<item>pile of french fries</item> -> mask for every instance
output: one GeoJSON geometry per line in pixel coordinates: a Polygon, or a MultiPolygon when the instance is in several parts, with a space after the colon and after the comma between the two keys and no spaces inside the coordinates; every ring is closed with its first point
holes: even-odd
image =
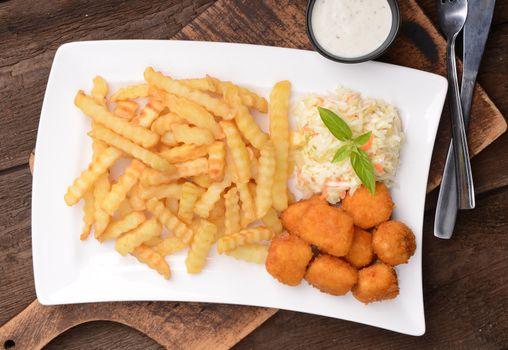
{"type": "Polygon", "coordinates": [[[172,275],[165,257],[188,247],[186,263],[188,273],[199,273],[203,268],[213,244],[217,243],[217,252],[254,263],[265,263],[269,240],[283,231],[278,214],[287,207],[292,195],[288,190],[290,134],[288,124],[288,108],[291,83],[284,81],[278,82],[272,89],[269,102],[248,89],[208,76],[196,79],[175,80],[149,67],[144,72],[145,83],[121,88],[109,97],[107,82],[100,76],[95,77],[90,95],[79,90],[75,98],[75,105],[91,120],[92,128],[88,135],[93,139],[93,158],[87,169],[83,171],[70,187],[64,197],[69,206],[75,205],[82,199],[84,203],[83,229],[80,238],[86,240],[92,231],[99,242],[115,240],[115,249],[122,255],[130,254],[168,279],[172,275]],[[251,114],[252,109],[268,114],[270,125],[269,135],[261,130],[251,114]],[[110,176],[111,169],[120,158],[130,158],[130,163],[115,183],[110,176]]]}

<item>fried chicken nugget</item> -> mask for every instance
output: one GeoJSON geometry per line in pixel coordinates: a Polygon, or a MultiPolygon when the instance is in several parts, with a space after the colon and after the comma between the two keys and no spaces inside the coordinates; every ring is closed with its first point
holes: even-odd
{"type": "Polygon", "coordinates": [[[393,219],[392,221],[388,221],[380,225],[373,235],[372,244],[375,254],[385,263],[394,266],[400,264],[407,263],[410,257],[414,254],[416,247],[415,237],[411,229],[404,224],[393,219]]]}
{"type": "Polygon", "coordinates": [[[325,202],[317,196],[315,196],[306,200],[301,200],[291,205],[285,210],[281,213],[281,220],[284,227],[292,234],[297,234],[300,222],[302,217],[309,207],[313,204],[318,204],[325,202]]]}
{"type": "Polygon", "coordinates": [[[307,266],[312,257],[312,250],[310,246],[298,237],[285,232],[272,240],[266,261],[266,268],[269,273],[280,282],[292,286],[299,285],[305,274],[307,266]]]}
{"type": "Polygon", "coordinates": [[[356,269],[348,263],[338,258],[327,255],[318,255],[310,265],[304,278],[313,286],[322,292],[337,296],[344,295],[350,291],[357,281],[358,273],[356,269]]]}
{"type": "Polygon", "coordinates": [[[357,226],[363,229],[368,229],[378,225],[388,220],[392,213],[394,205],[388,189],[383,183],[378,182],[376,185],[375,193],[373,196],[366,187],[362,185],[351,195],[346,196],[343,201],[342,207],[347,213],[353,217],[354,223],[357,226]]]}
{"type": "Polygon", "coordinates": [[[311,204],[300,220],[297,231],[297,235],[305,241],[316,246],[322,251],[334,256],[339,257],[347,255],[351,247],[353,241],[354,231],[353,219],[342,209],[329,206],[325,203],[321,204],[311,204]]]}
{"type": "Polygon", "coordinates": [[[352,289],[352,293],[356,299],[366,304],[377,301],[392,299],[396,297],[399,293],[397,277],[395,270],[390,266],[383,263],[378,263],[360,270],[358,274],[358,282],[352,289]]]}
{"type": "Polygon", "coordinates": [[[372,262],[374,255],[372,245],[372,234],[358,227],[354,227],[354,235],[353,242],[351,248],[349,252],[344,258],[352,265],[357,268],[361,268],[368,265],[372,262]]]}

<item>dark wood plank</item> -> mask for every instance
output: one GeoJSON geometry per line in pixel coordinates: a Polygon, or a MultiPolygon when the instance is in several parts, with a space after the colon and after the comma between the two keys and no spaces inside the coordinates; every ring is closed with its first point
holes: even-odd
{"type": "MultiPolygon", "coordinates": [[[[506,157],[506,151],[508,148],[508,134],[504,134],[485,150],[472,160],[472,165],[476,195],[482,197],[500,188],[508,186],[508,157],[506,157]]],[[[427,195],[425,208],[426,212],[433,212],[437,206],[438,192],[438,188],[427,195]]],[[[467,220],[464,216],[463,219],[467,220]]]]}
{"type": "Polygon", "coordinates": [[[168,39],[210,5],[214,0],[155,0],[151,1],[137,0],[126,1],[120,0],[90,2],[74,0],[40,1],[13,0],[8,2],[0,3],[0,40],[2,47],[0,54],[0,108],[2,115],[0,122],[0,170],[26,163],[27,156],[34,147],[42,101],[52,60],[56,49],[65,42],[84,40],[117,39],[168,39]]]}
{"type": "MultiPolygon", "coordinates": [[[[501,0],[502,1],[497,0],[496,4],[493,21],[493,25],[504,24],[508,22],[508,2],[501,0]]],[[[429,17],[433,19],[437,18],[437,9],[434,0],[417,0],[418,3],[429,17]]]]}
{"type": "MultiPolygon", "coordinates": [[[[508,41],[508,22],[493,27],[490,32],[482,62],[479,72],[478,81],[485,89],[491,98],[495,101],[496,105],[504,116],[508,117],[508,80],[505,78],[508,77],[508,64],[506,63],[508,59],[508,51],[506,46],[508,41]]],[[[508,1],[503,3],[508,5],[508,1]]],[[[499,1],[495,3],[501,3],[499,1]]]]}
{"type": "Polygon", "coordinates": [[[44,306],[36,300],[0,328],[0,344],[7,341],[14,342],[20,349],[37,349],[41,348],[63,332],[77,325],[97,320],[108,320],[118,322],[132,327],[151,337],[166,348],[191,349],[208,349],[227,350],[273,315],[278,310],[243,306],[197,303],[163,302],[116,302],[44,306]]]}
{"type": "Polygon", "coordinates": [[[25,308],[35,297],[31,252],[30,210],[31,206],[31,185],[32,179],[27,165],[0,176],[0,224],[0,324],[4,323],[25,308]]]}
{"type": "MultiPolygon", "coordinates": [[[[184,39],[239,42],[310,49],[311,46],[305,31],[305,11],[306,1],[273,1],[253,2],[245,1],[219,1],[181,31],[174,37],[184,39]],[[221,13],[235,13],[235,16],[221,17],[221,13]]],[[[446,75],[445,64],[445,41],[414,1],[399,2],[402,18],[401,32],[394,44],[380,60],[433,72],[442,75],[446,75]]],[[[477,86],[474,97],[469,137],[471,154],[476,155],[494,140],[506,131],[506,121],[480,86],[477,86]]],[[[450,126],[447,109],[445,109],[437,136],[429,179],[428,190],[434,189],[439,184],[450,139],[450,126]]]]}
{"type": "Polygon", "coordinates": [[[59,350],[63,349],[70,350],[111,349],[150,350],[164,350],[162,346],[149,337],[134,329],[119,323],[104,321],[96,321],[83,324],[73,328],[59,336],[43,348],[46,350],[59,350]]]}
{"type": "Polygon", "coordinates": [[[508,341],[508,277],[506,271],[508,267],[508,242],[506,235],[508,224],[505,216],[508,211],[508,188],[479,201],[477,209],[459,216],[458,233],[452,241],[445,241],[432,237],[432,214],[425,217],[423,252],[424,262],[423,266],[425,309],[427,324],[426,334],[421,337],[412,337],[340,320],[286,311],[280,311],[273,317],[237,345],[234,349],[356,349],[490,349],[494,350],[506,348],[508,341]]]}

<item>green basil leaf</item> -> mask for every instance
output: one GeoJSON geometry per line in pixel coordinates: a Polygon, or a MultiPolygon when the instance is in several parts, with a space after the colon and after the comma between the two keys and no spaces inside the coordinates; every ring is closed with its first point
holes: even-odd
{"type": "Polygon", "coordinates": [[[319,114],[322,120],[325,125],[334,136],[341,141],[346,141],[352,139],[352,132],[347,123],[342,119],[338,115],[332,111],[326,108],[318,107],[319,114]]]}
{"type": "Polygon", "coordinates": [[[351,163],[353,168],[355,172],[362,182],[369,190],[373,194],[375,194],[375,182],[374,168],[369,158],[367,153],[355,147],[351,154],[351,163]]]}
{"type": "Polygon", "coordinates": [[[358,146],[360,146],[364,145],[370,140],[372,132],[370,131],[366,133],[359,136],[354,139],[354,143],[358,146]]]}
{"type": "Polygon", "coordinates": [[[336,152],[332,160],[332,163],[339,162],[343,161],[344,160],[350,156],[351,152],[351,144],[347,144],[339,148],[336,152]]]}

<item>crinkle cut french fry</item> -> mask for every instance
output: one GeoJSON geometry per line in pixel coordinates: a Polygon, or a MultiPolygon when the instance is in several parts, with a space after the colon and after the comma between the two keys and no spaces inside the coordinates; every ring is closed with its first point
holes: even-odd
{"type": "Polygon", "coordinates": [[[217,251],[221,254],[234,249],[245,244],[250,243],[256,243],[265,240],[270,240],[273,236],[273,232],[269,229],[265,227],[256,227],[242,230],[236,233],[231,234],[220,238],[217,245],[217,251]]]}
{"type": "Polygon", "coordinates": [[[96,160],[91,162],[87,170],[83,171],[80,175],[68,189],[64,197],[66,203],[70,206],[76,204],[98,179],[101,175],[105,173],[110,166],[122,155],[121,151],[113,147],[109,147],[98,155],[97,156],[96,160]]]}
{"type": "Polygon", "coordinates": [[[183,249],[188,246],[188,245],[178,238],[173,236],[169,236],[165,238],[161,242],[154,247],[155,251],[162,256],[166,256],[171,255],[183,249]]]}
{"type": "Polygon", "coordinates": [[[192,221],[194,213],[194,208],[197,201],[204,191],[203,189],[190,182],[186,182],[186,183],[182,185],[180,199],[180,204],[178,210],[178,217],[183,221],[189,225],[192,221]]]}
{"type": "MultiPolygon", "coordinates": [[[[98,156],[98,155],[105,151],[108,147],[108,146],[105,142],[98,140],[93,139],[92,142],[92,151],[93,155],[92,158],[95,162],[98,156]]],[[[97,124],[93,122],[92,123],[92,129],[96,128],[97,126],[97,124]]]]}
{"type": "Polygon", "coordinates": [[[119,207],[114,214],[114,217],[118,219],[118,218],[122,218],[129,214],[133,212],[134,210],[128,198],[126,198],[121,202],[119,207]]]}
{"type": "Polygon", "coordinates": [[[129,202],[134,211],[142,211],[146,209],[146,205],[145,201],[142,197],[141,192],[141,186],[139,182],[134,185],[129,194],[129,202]]]}
{"type": "MultiPolygon", "coordinates": [[[[96,162],[98,155],[105,151],[108,147],[108,145],[102,141],[94,139],[92,139],[92,160],[96,162]]],[[[96,128],[98,124],[93,121],[92,120],[91,127],[92,125],[92,130],[96,128]]]]}
{"type": "Polygon", "coordinates": [[[184,178],[198,175],[202,174],[206,174],[208,171],[208,162],[207,158],[200,158],[188,161],[174,164],[176,166],[180,178],[184,178]]]}
{"type": "Polygon", "coordinates": [[[161,136],[160,141],[163,144],[167,146],[174,146],[178,145],[178,144],[172,131],[167,131],[169,132],[166,132],[161,136]]]}
{"type": "Polygon", "coordinates": [[[241,201],[242,214],[241,219],[241,224],[242,228],[247,227],[251,223],[256,220],[256,209],[254,199],[252,194],[249,189],[248,183],[236,183],[239,192],[239,196],[241,201]]]}
{"type": "Polygon", "coordinates": [[[130,120],[135,116],[138,108],[138,104],[134,101],[128,100],[124,100],[126,101],[118,101],[114,110],[114,114],[125,119],[130,120]]]}
{"type": "Polygon", "coordinates": [[[225,143],[221,141],[217,141],[210,145],[208,149],[209,154],[208,161],[208,173],[211,179],[215,181],[221,181],[224,175],[224,170],[226,159],[226,150],[225,143]]]}
{"type": "Polygon", "coordinates": [[[237,170],[236,169],[236,165],[233,159],[232,153],[231,149],[227,148],[226,151],[226,161],[225,170],[229,171],[232,180],[235,184],[240,182],[237,170]]]}
{"type": "Polygon", "coordinates": [[[166,228],[174,233],[176,237],[180,238],[184,243],[188,243],[192,240],[193,234],[192,230],[187,227],[187,225],[180,220],[167,208],[161,202],[156,199],[152,199],[147,202],[147,208],[166,228]]]}
{"type": "Polygon", "coordinates": [[[212,209],[216,203],[220,200],[222,192],[224,191],[224,189],[230,186],[231,182],[230,176],[226,174],[223,180],[220,182],[213,183],[200,198],[197,202],[194,211],[196,214],[202,218],[208,218],[212,209]]]}
{"type": "Polygon", "coordinates": [[[93,80],[93,87],[91,91],[91,95],[99,104],[104,105],[106,104],[106,97],[108,93],[108,86],[106,80],[100,76],[96,76],[93,80]]]}
{"type": "Polygon", "coordinates": [[[133,123],[141,126],[145,128],[149,128],[152,124],[159,116],[165,107],[160,100],[152,99],[148,101],[148,102],[141,111],[139,115],[132,120],[133,123]]]}
{"type": "Polygon", "coordinates": [[[150,168],[146,168],[143,172],[140,177],[140,181],[143,185],[150,186],[163,184],[167,184],[172,182],[179,178],[178,174],[175,170],[175,173],[171,175],[166,175],[154,169],[150,168]]]}
{"type": "Polygon", "coordinates": [[[102,207],[108,214],[112,216],[119,207],[121,202],[126,198],[127,194],[136,183],[139,177],[145,168],[145,165],[141,162],[134,159],[124,173],[112,187],[111,190],[104,199],[102,203],[102,207]]]}
{"type": "Polygon", "coordinates": [[[231,154],[239,181],[239,182],[246,183],[250,180],[251,174],[250,166],[249,161],[249,155],[246,147],[238,130],[233,122],[224,122],[223,120],[220,124],[226,136],[227,144],[231,154]]]}
{"type": "Polygon", "coordinates": [[[248,187],[251,194],[254,199],[256,194],[257,185],[256,183],[251,181],[251,182],[248,183],[248,187]]]}
{"type": "Polygon", "coordinates": [[[109,224],[111,218],[107,212],[103,210],[101,205],[108,192],[110,191],[110,187],[109,174],[106,172],[99,177],[96,182],[94,188],[94,201],[95,199],[94,208],[95,209],[94,216],[94,234],[95,238],[99,239],[109,224]]]}
{"type": "Polygon", "coordinates": [[[240,222],[240,209],[238,191],[237,187],[232,187],[224,194],[225,204],[225,234],[228,235],[240,231],[241,227],[240,222]]]}
{"type": "Polygon", "coordinates": [[[261,156],[259,160],[258,177],[257,176],[258,184],[256,190],[255,204],[257,212],[257,218],[262,218],[272,205],[272,189],[274,178],[276,162],[275,155],[275,151],[271,141],[266,143],[261,152],[261,156]]]}
{"type": "Polygon", "coordinates": [[[191,124],[201,128],[209,130],[215,138],[221,138],[223,135],[222,131],[219,125],[216,121],[213,115],[200,105],[188,99],[183,98],[179,98],[173,95],[167,94],[165,95],[170,110],[191,124]]]}
{"type": "Polygon", "coordinates": [[[177,142],[188,144],[204,145],[208,145],[214,143],[214,138],[212,133],[208,130],[203,128],[196,127],[192,127],[188,125],[184,124],[172,124],[172,132],[174,137],[177,142]]]}
{"type": "Polygon", "coordinates": [[[111,223],[100,237],[98,238],[101,242],[106,240],[110,240],[118,237],[125,233],[130,231],[136,228],[143,223],[146,219],[145,215],[141,212],[135,211],[111,223]]]}
{"type": "Polygon", "coordinates": [[[180,204],[179,203],[179,199],[170,197],[168,197],[165,199],[165,203],[166,207],[167,208],[175,215],[177,215],[179,208],[180,204]]]}
{"type": "Polygon", "coordinates": [[[270,97],[270,105],[269,114],[271,139],[275,148],[276,170],[272,189],[273,205],[278,211],[282,211],[286,209],[288,205],[287,191],[288,171],[289,143],[289,126],[288,115],[290,91],[291,85],[289,81],[280,81],[273,88],[270,97]]]}
{"type": "Polygon", "coordinates": [[[160,116],[151,124],[150,129],[160,135],[164,135],[166,132],[170,132],[171,130],[171,125],[175,124],[184,123],[184,120],[174,113],[169,112],[171,113],[167,113],[160,116]]]}
{"type": "Polygon", "coordinates": [[[200,220],[198,227],[188,253],[185,263],[187,268],[187,272],[192,274],[201,272],[204,266],[212,244],[213,244],[217,229],[215,225],[205,220],[200,220]]]}
{"type": "Polygon", "coordinates": [[[215,204],[211,211],[210,209],[208,220],[216,219],[217,218],[224,217],[225,215],[225,201],[222,195],[221,197],[215,204]]]}
{"type": "Polygon", "coordinates": [[[251,171],[252,179],[255,180],[257,179],[259,164],[258,158],[256,158],[256,156],[252,148],[250,147],[247,148],[249,154],[251,169],[251,171]]]}
{"type": "Polygon", "coordinates": [[[132,252],[133,250],[144,242],[152,238],[160,235],[162,231],[162,227],[155,217],[144,222],[140,225],[134,229],[124,234],[117,239],[115,244],[115,248],[121,255],[125,255],[132,252]]]}
{"type": "Polygon", "coordinates": [[[158,155],[146,149],[119,135],[104,127],[97,127],[89,133],[92,137],[105,142],[110,145],[115,147],[137,159],[149,166],[165,174],[170,175],[176,171],[176,167],[172,165],[166,160],[158,155]]]}
{"type": "Polygon", "coordinates": [[[160,274],[166,279],[170,278],[171,274],[169,266],[165,259],[148,246],[142,244],[135,249],[131,254],[135,257],[141,262],[147,264],[151,268],[155,270],[160,274]]]}
{"type": "Polygon", "coordinates": [[[203,188],[208,188],[213,182],[209,176],[208,174],[199,174],[201,175],[193,176],[192,178],[193,182],[197,184],[199,186],[203,188]]]}
{"type": "Polygon", "coordinates": [[[83,228],[80,237],[81,240],[86,240],[89,236],[94,219],[94,202],[93,189],[89,189],[83,196],[84,201],[83,216],[83,228]]]}
{"type": "Polygon", "coordinates": [[[212,218],[211,216],[207,219],[217,227],[217,231],[214,240],[214,242],[217,242],[218,240],[219,239],[225,235],[225,218],[224,216],[216,217],[212,218]]]}
{"type": "Polygon", "coordinates": [[[268,253],[268,247],[269,246],[257,243],[253,243],[251,244],[246,244],[238,247],[232,250],[226,252],[225,254],[233,257],[237,259],[237,260],[241,260],[253,263],[261,264],[265,264],[268,253]]]}
{"type": "Polygon", "coordinates": [[[143,244],[149,247],[154,248],[163,241],[163,238],[160,236],[156,237],[154,237],[144,242],[143,244]]]}
{"type": "Polygon", "coordinates": [[[254,201],[255,193],[253,194],[249,189],[249,183],[244,183],[239,180],[235,164],[232,158],[232,152],[228,151],[226,154],[226,161],[228,170],[231,174],[232,180],[235,183],[238,190],[241,202],[241,227],[244,228],[248,226],[252,222],[256,220],[256,210],[254,201]]]}
{"type": "Polygon", "coordinates": [[[114,102],[140,98],[148,96],[148,88],[149,88],[147,84],[140,84],[136,85],[132,85],[121,88],[117,91],[111,96],[111,101],[114,102]]]}
{"type": "Polygon", "coordinates": [[[231,83],[226,90],[225,99],[234,107],[235,113],[235,121],[238,129],[248,142],[260,150],[268,140],[268,135],[263,132],[250,113],[247,107],[242,104],[238,91],[231,83]]]}
{"type": "Polygon", "coordinates": [[[215,93],[216,90],[214,85],[210,80],[205,77],[205,78],[183,79],[177,81],[187,86],[192,89],[215,93]]]}
{"type": "Polygon", "coordinates": [[[165,184],[153,186],[141,186],[140,191],[142,199],[148,200],[154,198],[158,199],[167,198],[180,198],[182,188],[182,184],[178,183],[168,183],[170,184],[165,184]]]}
{"type": "Polygon", "coordinates": [[[140,126],[129,123],[128,121],[111,113],[105,106],[99,104],[92,98],[87,96],[81,91],[79,91],[76,96],[74,101],[76,106],[82,110],[87,115],[91,117],[93,121],[101,124],[136,144],[147,148],[155,146],[159,140],[159,135],[140,126]]]}
{"type": "MultiPolygon", "coordinates": [[[[265,98],[261,97],[253,92],[247,89],[233,84],[239,91],[240,95],[242,99],[242,103],[248,107],[254,108],[263,113],[266,113],[268,108],[268,104],[265,98]]],[[[225,82],[211,76],[207,75],[207,79],[214,85],[216,93],[224,95],[226,88],[232,82],[225,82]]]]}
{"type": "Polygon", "coordinates": [[[281,222],[278,216],[277,212],[274,208],[270,208],[265,215],[261,218],[262,222],[274,232],[274,234],[278,235],[279,234],[283,231],[283,227],[281,222]]]}
{"type": "Polygon", "coordinates": [[[192,89],[185,85],[159,72],[155,72],[152,67],[148,67],[144,73],[145,80],[150,84],[169,93],[180,97],[184,97],[201,105],[210,112],[215,115],[227,119],[231,119],[233,116],[229,106],[222,100],[211,96],[201,91],[192,89]]]}
{"type": "Polygon", "coordinates": [[[188,161],[203,157],[207,155],[209,151],[209,147],[205,145],[188,144],[184,144],[179,146],[171,148],[165,151],[159,153],[160,155],[171,163],[176,163],[188,161]]]}

